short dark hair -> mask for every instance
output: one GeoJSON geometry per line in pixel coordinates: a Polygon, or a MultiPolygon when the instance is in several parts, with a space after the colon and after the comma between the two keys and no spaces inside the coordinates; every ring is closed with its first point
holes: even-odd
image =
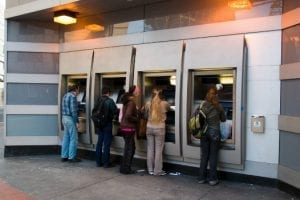
{"type": "Polygon", "coordinates": [[[102,90],[102,95],[104,95],[110,93],[111,91],[109,87],[103,87],[102,90]]]}
{"type": "Polygon", "coordinates": [[[79,85],[75,84],[71,85],[69,85],[68,88],[68,92],[72,92],[78,90],[79,89],[79,85]]]}

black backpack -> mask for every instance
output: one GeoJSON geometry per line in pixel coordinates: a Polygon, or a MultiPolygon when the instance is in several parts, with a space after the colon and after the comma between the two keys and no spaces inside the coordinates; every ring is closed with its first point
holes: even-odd
{"type": "Polygon", "coordinates": [[[95,106],[92,111],[92,115],[91,117],[93,121],[96,128],[103,128],[108,124],[109,120],[110,120],[108,115],[109,113],[108,107],[105,103],[108,98],[102,97],[101,97],[97,104],[95,106]]]}

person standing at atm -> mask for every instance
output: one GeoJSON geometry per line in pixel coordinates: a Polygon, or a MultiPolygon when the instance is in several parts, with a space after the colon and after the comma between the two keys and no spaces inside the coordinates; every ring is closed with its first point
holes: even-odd
{"type": "Polygon", "coordinates": [[[64,134],[62,143],[61,158],[62,162],[68,161],[71,162],[80,162],[81,160],[80,158],[76,157],[77,153],[78,135],[78,134],[77,130],[79,121],[78,118],[78,109],[77,94],[78,96],[80,90],[78,85],[74,85],[70,86],[67,93],[63,96],[62,103],[62,121],[64,128],[64,134]]]}
{"type": "Polygon", "coordinates": [[[220,122],[226,121],[225,113],[223,107],[219,102],[218,95],[218,91],[216,87],[213,86],[208,89],[205,99],[205,101],[201,109],[205,113],[206,117],[207,125],[207,130],[205,135],[201,139],[201,155],[200,168],[200,172],[198,180],[199,183],[204,183],[208,181],[209,185],[213,186],[218,184],[219,182],[217,174],[218,150],[219,152],[221,134],[220,131],[220,122]],[[209,161],[209,171],[207,168],[209,161]]]}
{"type": "Polygon", "coordinates": [[[125,174],[131,174],[135,172],[131,169],[131,166],[132,162],[135,152],[135,141],[134,139],[137,128],[139,121],[138,111],[136,102],[137,98],[140,94],[140,90],[138,86],[134,85],[130,87],[128,92],[123,95],[122,100],[123,107],[121,111],[119,112],[122,112],[122,116],[120,124],[120,129],[124,139],[125,143],[124,152],[123,151],[123,156],[120,167],[120,173],[125,174]]]}
{"type": "Polygon", "coordinates": [[[144,112],[147,117],[147,128],[146,132],[147,140],[147,163],[148,173],[151,175],[156,175],[161,176],[166,174],[162,169],[163,165],[163,161],[162,156],[165,140],[165,121],[167,117],[166,114],[169,109],[170,111],[170,104],[162,98],[162,89],[153,89],[152,94],[152,99],[146,103],[144,112]]]}
{"type": "Polygon", "coordinates": [[[98,167],[104,166],[102,167],[106,168],[114,167],[114,166],[110,161],[110,147],[112,139],[112,122],[115,117],[116,117],[118,110],[118,109],[114,101],[109,97],[111,92],[110,88],[106,87],[103,87],[102,91],[102,95],[98,100],[94,108],[98,108],[102,116],[104,117],[100,120],[102,121],[101,126],[102,127],[98,127],[98,141],[96,147],[96,163],[98,167]]]}

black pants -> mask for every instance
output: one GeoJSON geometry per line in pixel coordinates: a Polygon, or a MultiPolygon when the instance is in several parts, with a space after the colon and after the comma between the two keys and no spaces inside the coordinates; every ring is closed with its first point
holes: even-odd
{"type": "Polygon", "coordinates": [[[220,145],[220,130],[208,129],[206,135],[202,138],[201,139],[201,158],[199,180],[206,180],[210,181],[214,180],[218,180],[217,172],[218,154],[219,149],[220,145]],[[209,171],[208,171],[207,167],[209,161],[209,171]]]}
{"type": "Polygon", "coordinates": [[[123,136],[125,143],[124,151],[122,160],[120,168],[120,172],[126,174],[128,174],[132,172],[131,167],[132,161],[135,153],[135,149],[134,132],[130,133],[123,133],[123,136]]]}

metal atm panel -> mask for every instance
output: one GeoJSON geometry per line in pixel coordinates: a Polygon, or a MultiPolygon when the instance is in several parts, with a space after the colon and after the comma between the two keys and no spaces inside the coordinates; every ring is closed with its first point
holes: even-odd
{"type": "MultiPolygon", "coordinates": [[[[111,97],[116,103],[119,109],[121,105],[120,98],[122,93],[128,90],[130,82],[132,78],[132,71],[134,55],[134,48],[131,46],[125,46],[121,47],[116,47],[100,49],[95,50],[93,67],[92,72],[91,102],[91,111],[97,99],[101,94],[102,88],[107,85],[112,91],[111,97]]],[[[124,145],[123,138],[117,136],[113,138],[111,146],[115,152],[122,152],[124,145]]],[[[90,121],[91,125],[92,141],[93,144],[96,145],[98,137],[95,133],[95,129],[91,120],[90,121]]]]}
{"type": "Polygon", "coordinates": [[[64,53],[60,53],[60,69],[59,92],[59,124],[60,135],[62,138],[63,132],[63,127],[61,123],[61,100],[63,96],[67,91],[68,86],[72,84],[78,84],[80,87],[80,92],[77,97],[79,112],[79,118],[78,137],[79,147],[91,147],[91,136],[89,128],[89,112],[90,104],[89,106],[90,86],[90,73],[93,53],[92,49],[87,51],[80,51],[64,53]]]}
{"type": "MultiPolygon", "coordinates": [[[[173,106],[173,111],[168,114],[172,117],[169,117],[170,121],[167,120],[168,126],[168,132],[165,144],[164,152],[165,158],[175,160],[182,160],[181,155],[181,149],[180,145],[181,143],[180,120],[180,94],[181,76],[183,45],[183,41],[177,41],[173,42],[164,42],[152,44],[136,45],[136,57],[134,77],[134,83],[142,87],[144,92],[141,96],[140,105],[146,102],[152,87],[147,85],[147,82],[165,87],[165,94],[173,106]],[[171,76],[173,80],[173,85],[169,84],[171,76]]],[[[137,154],[144,155],[147,147],[146,140],[138,140],[136,144],[137,148],[137,154]]]]}
{"type": "Polygon", "coordinates": [[[224,143],[220,152],[219,161],[224,164],[231,167],[238,168],[243,167],[244,153],[244,147],[243,142],[245,131],[245,106],[246,94],[245,90],[246,74],[245,66],[246,58],[246,48],[244,42],[244,35],[234,35],[232,36],[225,36],[187,40],[186,43],[186,51],[184,65],[183,79],[182,108],[183,117],[182,130],[187,134],[183,134],[183,140],[182,144],[184,160],[188,162],[200,163],[200,156],[199,141],[191,141],[191,137],[188,130],[187,122],[196,106],[197,103],[204,99],[205,88],[209,85],[214,84],[221,84],[221,78],[226,78],[232,81],[227,84],[223,84],[224,92],[221,102],[227,111],[228,124],[224,125],[228,129],[226,134],[231,134],[224,143]],[[199,92],[194,91],[197,87],[199,92]]]}

